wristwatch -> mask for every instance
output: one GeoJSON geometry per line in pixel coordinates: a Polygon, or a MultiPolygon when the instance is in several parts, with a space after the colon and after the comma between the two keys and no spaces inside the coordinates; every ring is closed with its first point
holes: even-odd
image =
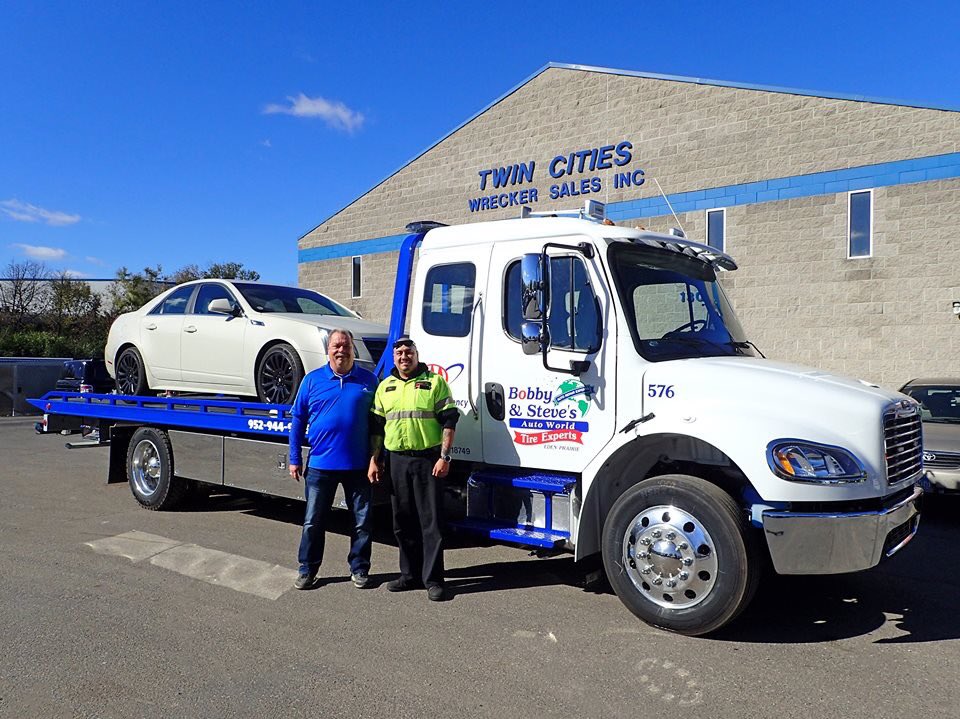
{"type": "Polygon", "coordinates": [[[441,457],[441,461],[442,459],[445,463],[449,463],[453,460],[450,454],[443,454],[441,457]]]}

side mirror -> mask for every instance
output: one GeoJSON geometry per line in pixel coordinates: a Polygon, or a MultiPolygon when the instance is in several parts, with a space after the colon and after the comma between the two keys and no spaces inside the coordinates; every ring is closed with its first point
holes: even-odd
{"type": "Polygon", "coordinates": [[[542,264],[542,254],[524,254],[521,259],[521,307],[524,320],[535,321],[544,321],[549,300],[549,268],[542,264]]]}
{"type": "Polygon", "coordinates": [[[241,309],[238,305],[225,298],[217,298],[210,301],[208,308],[208,312],[214,314],[219,314],[230,315],[236,317],[241,314],[241,309]]]}
{"type": "Polygon", "coordinates": [[[547,339],[543,336],[549,332],[547,327],[538,322],[524,322],[521,326],[521,344],[522,350],[525,355],[533,355],[542,353],[547,339]]]}

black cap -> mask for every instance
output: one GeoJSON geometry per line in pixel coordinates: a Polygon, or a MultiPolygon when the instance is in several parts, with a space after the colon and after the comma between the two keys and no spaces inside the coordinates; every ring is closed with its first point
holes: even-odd
{"type": "Polygon", "coordinates": [[[402,335],[397,338],[393,345],[393,349],[396,349],[400,347],[416,347],[414,341],[407,335],[402,335]]]}

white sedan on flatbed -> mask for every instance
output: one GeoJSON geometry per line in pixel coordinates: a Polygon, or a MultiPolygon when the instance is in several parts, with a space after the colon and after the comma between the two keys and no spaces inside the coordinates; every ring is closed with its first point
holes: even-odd
{"type": "Polygon", "coordinates": [[[330,329],[345,328],[353,332],[358,363],[372,369],[385,348],[387,327],[366,321],[325,295],[310,290],[238,280],[205,279],[186,283],[168,290],[136,311],[120,315],[111,326],[105,350],[105,362],[120,394],[143,395],[161,390],[257,397],[262,402],[285,404],[291,402],[305,373],[327,364],[326,344],[330,329]]]}

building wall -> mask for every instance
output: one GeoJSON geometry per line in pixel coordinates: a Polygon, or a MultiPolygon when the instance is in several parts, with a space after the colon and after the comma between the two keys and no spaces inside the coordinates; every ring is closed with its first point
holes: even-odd
{"type": "MultiPolygon", "coordinates": [[[[721,194],[716,188],[953,153],[960,151],[960,113],[852,100],[843,100],[562,68],[548,68],[421,155],[401,170],[299,240],[300,251],[334,258],[300,264],[300,284],[327,292],[373,320],[387,321],[397,252],[383,251],[363,255],[363,298],[350,299],[350,257],[334,255],[395,247],[407,221],[430,218],[452,224],[518,216],[519,207],[470,213],[467,198],[480,196],[478,171],[533,159],[537,165],[534,183],[507,188],[537,187],[540,197],[534,211],[577,206],[584,198],[549,201],[547,163],[557,154],[630,140],[634,159],[626,169],[643,168],[647,180],[640,188],[613,189],[612,170],[561,178],[569,181],[596,175],[603,179],[603,192],[588,197],[609,203],[618,224],[664,230],[677,224],[673,217],[633,207],[634,201],[658,197],[654,177],[672,198],[685,193],[721,194]]],[[[828,192],[829,184],[816,185],[809,197],[789,197],[806,191],[782,180],[783,189],[729,197],[725,246],[742,268],[723,280],[749,335],[768,356],[855,375],[893,387],[919,374],[960,374],[953,361],[960,349],[960,324],[950,310],[960,291],[952,271],[960,260],[960,243],[951,242],[951,227],[960,221],[960,170],[947,179],[926,180],[927,175],[901,171],[874,192],[874,257],[847,260],[847,191],[828,192]]],[[[678,213],[689,238],[704,237],[706,206],[724,206],[726,197],[682,202],[687,211],[678,213]]]]}

